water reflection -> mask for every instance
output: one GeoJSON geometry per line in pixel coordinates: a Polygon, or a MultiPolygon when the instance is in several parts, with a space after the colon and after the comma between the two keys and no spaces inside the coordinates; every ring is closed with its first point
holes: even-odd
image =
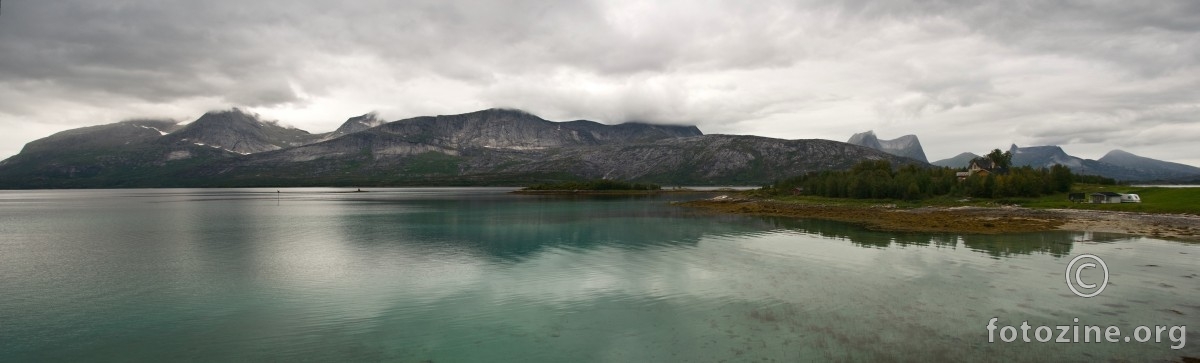
{"type": "Polygon", "coordinates": [[[987,345],[980,327],[993,315],[1053,324],[1084,316],[1092,324],[1177,323],[1199,314],[1195,246],[1125,236],[1064,232],[998,236],[877,232],[839,222],[706,214],[666,204],[685,196],[631,197],[551,197],[507,195],[504,190],[421,188],[349,193],[330,189],[285,190],[70,191],[0,196],[0,273],[0,323],[0,360],[63,361],[261,360],[400,361],[773,361],[843,360],[958,361],[986,356],[1001,360],[1086,360],[1090,358],[1174,358],[1153,345],[987,345]],[[1113,285],[1096,299],[1077,299],[1061,284],[1064,259],[1075,253],[1100,253],[1113,269],[1113,285]]]}
{"type": "Polygon", "coordinates": [[[656,248],[662,246],[692,247],[705,235],[723,235],[754,231],[762,228],[752,223],[721,224],[695,218],[684,211],[666,207],[665,201],[647,202],[645,196],[590,196],[545,198],[541,196],[525,197],[500,196],[491,198],[399,200],[382,203],[377,200],[370,201],[371,207],[357,212],[337,214],[344,240],[357,244],[381,244],[398,243],[436,249],[450,246],[501,259],[519,260],[549,248],[589,249],[603,246],[630,249],[656,248]]]}
{"type": "Polygon", "coordinates": [[[1070,255],[1075,242],[1107,242],[1129,240],[1128,235],[1065,231],[996,235],[967,235],[936,233],[886,232],[867,230],[852,224],[834,221],[777,217],[717,216],[708,215],[701,218],[693,211],[667,206],[669,200],[695,198],[687,195],[655,196],[607,196],[601,195],[539,196],[485,195],[468,198],[431,196],[417,199],[390,199],[372,195],[341,199],[339,203],[374,205],[371,209],[356,205],[350,212],[332,214],[343,235],[341,239],[364,248],[381,244],[404,244],[429,250],[443,249],[451,246],[495,258],[517,261],[550,247],[586,249],[607,246],[636,249],[660,245],[694,246],[702,237],[733,235],[776,229],[794,230],[828,238],[844,240],[856,246],[874,248],[901,246],[946,248],[964,248],[997,258],[1034,254],[1046,254],[1057,257],[1070,255]]]}
{"type": "Polygon", "coordinates": [[[1073,231],[1052,231],[1032,233],[1015,233],[994,235],[976,234],[926,233],[902,232],[885,232],[868,230],[849,223],[812,219],[801,219],[781,217],[760,217],[764,224],[776,228],[790,229],[829,238],[846,240],[856,246],[872,248],[887,248],[895,246],[919,246],[943,248],[955,248],[961,246],[971,250],[985,253],[996,258],[1009,257],[1017,255],[1046,254],[1056,257],[1071,256],[1072,246],[1077,242],[1114,242],[1131,240],[1132,236],[1121,234],[1073,231]]]}

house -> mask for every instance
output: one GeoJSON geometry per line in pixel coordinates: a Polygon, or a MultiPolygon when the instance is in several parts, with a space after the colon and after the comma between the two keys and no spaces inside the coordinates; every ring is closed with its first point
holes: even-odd
{"type": "Polygon", "coordinates": [[[973,175],[978,175],[984,177],[993,173],[1003,174],[1007,172],[1006,168],[998,167],[994,162],[989,159],[983,158],[979,158],[971,161],[966,172],[957,172],[956,177],[961,181],[973,175]]]}
{"type": "Polygon", "coordinates": [[[1068,197],[1069,201],[1079,203],[1086,202],[1086,194],[1084,193],[1069,193],[1068,197]]]}
{"type": "Polygon", "coordinates": [[[1121,202],[1124,203],[1141,203],[1140,196],[1137,194],[1122,194],[1121,197],[1121,202]]]}
{"type": "Polygon", "coordinates": [[[1090,194],[1091,202],[1097,204],[1122,203],[1122,195],[1118,193],[1112,192],[1098,192],[1090,194]]]}
{"type": "Polygon", "coordinates": [[[968,171],[971,175],[975,175],[986,176],[991,173],[996,169],[996,165],[991,160],[987,159],[975,159],[970,162],[968,167],[968,171]]]}

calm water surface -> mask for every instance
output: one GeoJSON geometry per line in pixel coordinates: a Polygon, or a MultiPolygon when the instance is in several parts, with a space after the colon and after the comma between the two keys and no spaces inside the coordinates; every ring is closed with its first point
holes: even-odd
{"type": "Polygon", "coordinates": [[[1063,361],[1175,359],[1200,353],[1200,245],[1143,238],[1070,232],[991,236],[880,233],[832,222],[712,215],[670,206],[669,200],[696,197],[583,198],[510,195],[493,188],[372,189],[370,193],[341,193],[339,189],[15,191],[0,192],[0,361],[552,361],[695,361],[900,360],[904,361],[1017,360],[1063,361]],[[1172,342],[1099,344],[988,343],[987,321],[994,316],[1007,325],[1063,325],[1068,324],[1115,325],[1127,331],[1138,325],[1188,325],[1187,346],[1173,351],[1172,342]],[[1071,294],[1064,282],[1067,261],[1082,252],[1101,256],[1111,271],[1111,282],[1101,295],[1087,300],[1071,294]]]}

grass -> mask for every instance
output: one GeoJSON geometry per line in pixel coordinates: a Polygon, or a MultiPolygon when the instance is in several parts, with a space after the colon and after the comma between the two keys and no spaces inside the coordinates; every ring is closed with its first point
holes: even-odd
{"type": "MultiPolygon", "coordinates": [[[[1123,211],[1149,213],[1173,213],[1200,214],[1200,188],[1182,188],[1142,187],[1084,184],[1077,184],[1072,187],[1072,192],[1089,194],[1094,192],[1111,191],[1124,194],[1129,193],[1139,194],[1143,203],[1098,204],[1069,202],[1067,193],[1058,193],[1035,198],[969,198],[942,196],[913,201],[908,200],[835,198],[803,195],[792,195],[771,198],[778,201],[804,204],[851,207],[856,206],[864,206],[890,205],[901,208],[976,206],[981,207],[1004,205],[1018,205],[1024,207],[1043,209],[1077,209],[1123,211]]],[[[749,196],[757,196],[751,190],[749,196]]]]}
{"type": "MultiPolygon", "coordinates": [[[[862,224],[869,229],[885,231],[990,234],[1048,231],[1062,228],[1065,224],[1091,220],[1077,216],[1093,213],[1068,213],[1038,209],[1077,209],[1150,213],[1200,214],[1200,188],[1172,188],[1088,185],[1073,185],[1073,192],[1086,194],[1102,191],[1139,194],[1144,202],[1111,204],[1074,203],[1067,200],[1068,193],[1061,193],[1035,198],[994,199],[943,196],[913,201],[885,199],[857,199],[794,195],[768,195],[760,190],[742,192],[733,198],[719,198],[688,201],[677,205],[726,213],[820,219],[862,224]],[[998,208],[1012,205],[1023,206],[1029,209],[998,208]],[[971,206],[983,208],[951,209],[951,207],[971,206]]],[[[1112,233],[1126,233],[1185,240],[1196,240],[1198,235],[1193,229],[1194,219],[1183,218],[1173,223],[1174,218],[1162,219],[1110,214],[1102,214],[1101,219],[1119,225],[1112,233]],[[1129,224],[1114,223],[1127,220],[1129,224]]]]}
{"type": "Polygon", "coordinates": [[[1054,208],[1122,211],[1152,213],[1175,213],[1200,214],[1200,188],[1135,187],[1131,186],[1091,185],[1082,185],[1078,184],[1072,187],[1073,192],[1089,194],[1095,192],[1110,191],[1124,194],[1131,193],[1140,195],[1142,203],[1099,204],[1083,203],[1075,203],[1068,201],[1066,193],[1051,195],[1029,200],[1020,205],[1033,208],[1054,208]]]}

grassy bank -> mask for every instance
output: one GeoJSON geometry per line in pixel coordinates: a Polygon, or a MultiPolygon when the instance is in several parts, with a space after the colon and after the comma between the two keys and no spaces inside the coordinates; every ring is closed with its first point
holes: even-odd
{"type": "Polygon", "coordinates": [[[1091,193],[1108,191],[1125,194],[1130,193],[1137,194],[1142,198],[1142,203],[1098,204],[1084,203],[1075,203],[1068,201],[1066,194],[1053,195],[1032,199],[1020,201],[1020,205],[1032,208],[1049,208],[1103,210],[1148,213],[1161,213],[1200,214],[1200,188],[1178,188],[1089,185],[1077,185],[1073,188],[1073,192],[1091,193]]]}
{"type": "Polygon", "coordinates": [[[938,197],[919,200],[857,199],[796,195],[767,195],[759,190],[725,194],[728,196],[680,203],[676,205],[723,213],[825,219],[859,224],[869,229],[885,231],[993,234],[1059,230],[1081,230],[1140,235],[1190,241],[1200,240],[1200,194],[1200,188],[1129,187],[1092,185],[1077,185],[1075,192],[1113,191],[1120,193],[1138,193],[1144,203],[1103,204],[1073,203],[1067,200],[1068,192],[1027,199],[1003,199],[938,197]]]}
{"type": "Polygon", "coordinates": [[[846,203],[842,204],[821,203],[815,200],[744,200],[735,198],[728,200],[702,200],[678,203],[682,206],[724,213],[823,219],[858,224],[872,230],[905,232],[993,234],[1030,232],[1054,230],[1067,221],[1050,213],[1026,210],[1016,213],[998,208],[976,208],[953,210],[945,208],[924,208],[902,209],[892,205],[846,203]]]}
{"type": "Polygon", "coordinates": [[[1016,206],[1039,209],[1075,209],[1151,213],[1200,214],[1200,188],[1141,187],[1087,184],[1077,184],[1072,187],[1072,192],[1087,194],[1106,191],[1139,194],[1143,203],[1097,204],[1072,202],[1068,200],[1068,193],[1057,193],[1034,198],[969,198],[942,196],[917,200],[834,198],[804,195],[768,196],[754,191],[746,191],[743,196],[756,199],[767,198],[775,201],[805,204],[839,206],[870,206],[885,205],[905,209],[928,207],[960,207],[964,206],[983,207],[1016,206]]]}

